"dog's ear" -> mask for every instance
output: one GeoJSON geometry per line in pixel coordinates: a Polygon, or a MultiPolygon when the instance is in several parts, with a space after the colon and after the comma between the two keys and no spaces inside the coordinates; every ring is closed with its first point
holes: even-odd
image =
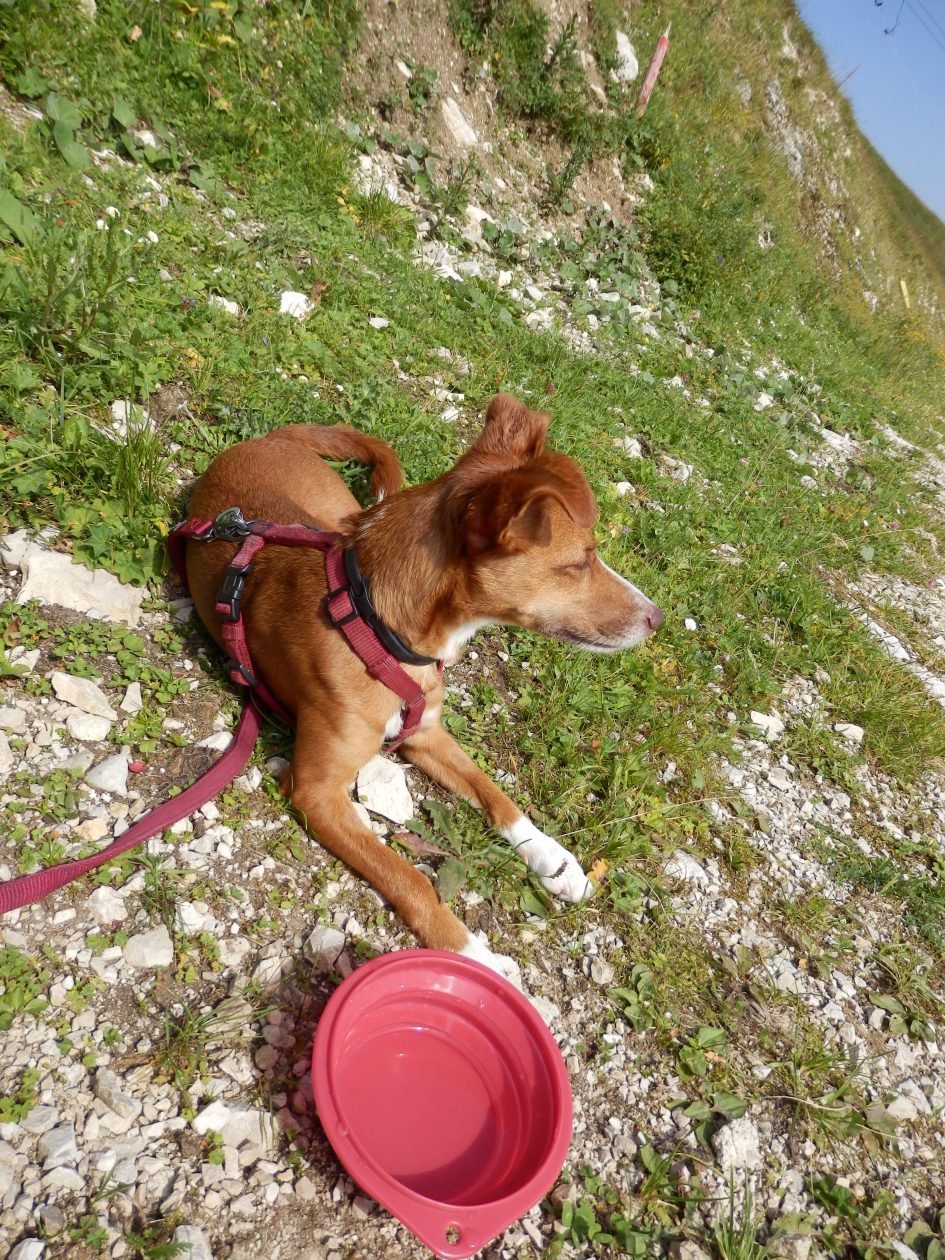
{"type": "Polygon", "coordinates": [[[512,552],[523,550],[529,546],[547,544],[551,537],[550,505],[557,503],[580,528],[590,528],[597,519],[598,510],[590,487],[576,465],[564,456],[545,456],[539,461],[540,467],[514,471],[485,484],[468,502],[461,530],[464,553],[473,558],[493,550],[512,552]]]}
{"type": "Polygon", "coordinates": [[[509,394],[498,394],[492,400],[487,411],[483,431],[471,449],[475,452],[501,457],[509,468],[519,467],[538,457],[544,449],[546,434],[551,418],[545,413],[530,410],[520,400],[509,394]]]}

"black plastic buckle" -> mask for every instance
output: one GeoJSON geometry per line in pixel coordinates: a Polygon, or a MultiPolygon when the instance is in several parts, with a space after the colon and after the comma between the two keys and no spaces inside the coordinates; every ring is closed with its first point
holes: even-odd
{"type": "Polygon", "coordinates": [[[216,603],[229,607],[228,620],[235,622],[240,618],[240,604],[244,589],[247,576],[251,570],[252,564],[241,566],[227,566],[222,582],[216,597],[216,603]]]}

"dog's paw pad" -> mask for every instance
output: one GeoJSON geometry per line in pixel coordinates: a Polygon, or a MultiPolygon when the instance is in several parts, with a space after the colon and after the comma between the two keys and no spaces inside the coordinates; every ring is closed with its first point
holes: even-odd
{"type": "Polygon", "coordinates": [[[551,895],[563,900],[574,903],[590,899],[596,890],[594,884],[590,881],[577,861],[569,854],[563,869],[551,876],[541,878],[542,885],[551,895]]]}
{"type": "Polygon", "coordinates": [[[518,963],[510,957],[495,953],[479,938],[470,934],[467,944],[459,950],[459,954],[483,965],[498,973],[520,990],[522,989],[522,980],[518,963]]]}

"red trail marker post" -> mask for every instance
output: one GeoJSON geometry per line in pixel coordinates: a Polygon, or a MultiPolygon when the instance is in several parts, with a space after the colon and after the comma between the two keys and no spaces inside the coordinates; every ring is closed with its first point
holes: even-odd
{"type": "Polygon", "coordinates": [[[638,96],[636,108],[636,114],[639,118],[644,113],[653,89],[655,85],[669,45],[670,23],[659,39],[638,96]]]}

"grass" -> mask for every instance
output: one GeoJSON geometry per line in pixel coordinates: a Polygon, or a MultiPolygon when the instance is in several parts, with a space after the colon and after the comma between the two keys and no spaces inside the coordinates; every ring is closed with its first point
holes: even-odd
{"type": "MultiPolygon", "coordinates": [[[[576,27],[555,28],[535,5],[454,0],[450,18],[475,67],[488,59],[503,117],[535,138],[560,137],[540,192],[554,207],[546,240],[504,210],[484,232],[494,259],[549,284],[569,329],[594,333],[595,354],[525,328],[517,302],[475,275],[447,284],[415,265],[412,213],[353,182],[354,162],[378,144],[401,159],[440,239],[458,250],[457,217],[486,178],[473,162],[448,171],[425,130],[445,82],[434,66],[413,65],[410,134],[394,136],[344,96],[341,67],[358,42],[358,16],[353,3],[165,6],[101,0],[94,29],[52,21],[54,6],[34,1],[0,11],[0,76],[21,123],[0,112],[0,529],[54,525],[78,558],[159,590],[165,571],[163,535],[184,509],[184,487],[221,449],[285,423],[350,423],[395,444],[412,483],[440,474],[459,455],[491,393],[505,387],[552,411],[554,443],[580,460],[601,502],[600,553],[667,609],[661,634],[632,655],[590,658],[519,632],[489,638],[489,665],[446,721],[486,769],[514,775],[516,800],[585,861],[607,863],[597,910],[557,911],[466,807],[431,803],[419,823],[446,855],[437,860],[443,896],[478,891],[512,921],[536,914],[571,936],[587,914],[618,930],[627,947],[609,996],[614,1013],[678,1074],[703,1158],[712,1125],[760,1097],[746,1048],[772,1068],[797,1124],[827,1146],[875,1131],[851,1065],[780,1028],[790,1003],[766,987],[758,958],[743,948],[724,958],[673,916],[660,867],[676,847],[716,860],[738,895],[763,857],[746,815],[723,829],[706,808],[721,792],[717,763],[794,676],[820,678],[818,713],[791,726],[782,746],[801,773],[857,796],[864,767],[913,788],[945,754],[945,715],[910,674],[888,660],[846,606],[847,583],[867,570],[924,583],[938,574],[945,533],[932,490],[913,482],[877,434],[885,422],[931,448],[942,437],[943,322],[920,305],[922,293],[945,295],[941,229],[855,136],[853,159],[842,157],[838,130],[819,126],[806,87],[828,90],[830,79],[801,32],[806,78],[772,61],[789,7],[673,5],[673,47],[643,123],[608,80],[609,113],[594,98],[577,54],[576,27]],[[631,224],[599,206],[577,216],[572,184],[593,158],[618,157],[628,179],[644,164],[656,184],[631,224]],[[764,117],[765,87],[774,74],[798,124],[821,137],[803,189],[790,180],[764,117]],[[806,461],[821,450],[820,422],[859,440],[854,465],[841,478],[806,461]],[[311,294],[316,308],[305,322],[278,315],[283,288],[311,294]],[[862,223],[877,261],[821,211],[831,206],[862,223]],[[443,420],[432,378],[465,395],[456,424],[443,420]],[[917,301],[910,313],[881,289],[882,276],[906,276],[917,301]],[[830,727],[841,720],[866,728],[862,752],[839,743],[830,727]],[[124,437],[114,430],[112,401],[134,404],[124,437]],[[835,167],[847,192],[835,206],[824,178],[835,167]],[[666,456],[694,466],[686,481],[666,474],[666,456]],[[739,74],[751,85],[753,108],[740,104],[739,74]],[[882,294],[873,316],[862,289],[882,294]],[[209,300],[237,302],[236,317],[209,300]],[[620,443],[638,437],[641,459],[620,443]]],[[[821,892],[767,910],[824,970],[849,952],[857,898],[867,894],[902,930],[870,963],[875,1002],[895,1034],[917,1036],[941,1014],[943,877],[920,819],[914,836],[866,855],[825,840],[821,857],[854,903],[843,916],[821,892]]],[[[0,610],[3,646],[44,647],[53,662],[119,687],[140,680],[147,704],[120,735],[142,759],[159,761],[174,748],[161,716],[191,685],[168,664],[183,647],[175,631],[156,632],[157,648],[97,623],[68,626],[12,605],[0,610]]],[[[576,1245],[643,1255],[658,1230],[683,1229],[686,1209],[665,1153],[648,1147],[642,1204],[592,1179],[562,1225],[576,1245]]],[[[203,1068],[208,1028],[187,1005],[160,1045],[164,1072],[186,1089],[203,1068]]],[[[0,1024],[41,1008],[45,971],[11,949],[0,958],[0,1024]]],[[[147,859],[143,905],[173,930],[177,873],[147,859]]],[[[610,70],[623,7],[594,0],[589,33],[599,67],[610,70]]],[[[750,1256],[757,1245],[734,1220],[709,1240],[718,1256],[750,1256]]],[[[634,12],[638,53],[653,44],[667,13],[634,12]]],[[[279,860],[305,860],[289,827],[267,840],[279,860]]],[[[24,824],[16,860],[53,861],[24,824]]],[[[50,809],[73,809],[75,784],[48,783],[50,809]]],[[[253,928],[261,940],[279,930],[280,903],[253,928]]],[[[211,663],[200,682],[232,703],[211,663]]],[[[239,801],[225,799],[225,818],[241,822],[239,801]]],[[[822,1202],[843,1199],[825,1180],[822,1202]]]]}

